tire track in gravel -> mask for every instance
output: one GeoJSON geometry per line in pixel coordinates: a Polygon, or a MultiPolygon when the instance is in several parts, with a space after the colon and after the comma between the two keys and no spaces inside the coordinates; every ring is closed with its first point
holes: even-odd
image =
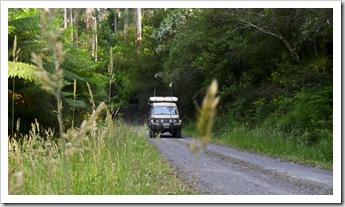
{"type": "Polygon", "coordinates": [[[323,195],[332,194],[333,180],[333,172],[328,170],[318,169],[280,160],[265,156],[255,154],[236,149],[209,143],[204,152],[200,157],[197,165],[189,149],[189,144],[192,139],[188,137],[179,139],[168,136],[162,135],[160,139],[147,139],[157,147],[163,157],[167,159],[187,181],[199,189],[203,194],[222,195],[323,195]]]}

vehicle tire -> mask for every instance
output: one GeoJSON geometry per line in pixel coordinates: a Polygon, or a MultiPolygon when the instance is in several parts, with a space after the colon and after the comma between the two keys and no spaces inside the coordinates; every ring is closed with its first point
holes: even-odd
{"type": "Polygon", "coordinates": [[[149,137],[152,138],[153,138],[154,134],[154,133],[150,128],[149,133],[149,137]]]}
{"type": "Polygon", "coordinates": [[[182,137],[181,128],[179,128],[175,130],[174,135],[175,133],[174,137],[179,138],[181,138],[182,137]]]}

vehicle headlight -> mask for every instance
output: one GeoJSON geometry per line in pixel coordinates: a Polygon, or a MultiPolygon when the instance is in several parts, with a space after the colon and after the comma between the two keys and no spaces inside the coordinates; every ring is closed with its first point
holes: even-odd
{"type": "Polygon", "coordinates": [[[156,119],[156,123],[159,123],[159,119],[156,119]]]}
{"type": "Polygon", "coordinates": [[[161,119],[161,123],[165,122],[164,121],[164,119],[161,119]]]}
{"type": "Polygon", "coordinates": [[[151,119],[151,123],[154,123],[154,119],[151,119]]]}
{"type": "Polygon", "coordinates": [[[169,123],[172,123],[172,119],[169,119],[169,123]]]}

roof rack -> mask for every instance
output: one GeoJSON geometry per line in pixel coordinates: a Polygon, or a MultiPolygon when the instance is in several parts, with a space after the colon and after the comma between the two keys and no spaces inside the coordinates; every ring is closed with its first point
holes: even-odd
{"type": "Polygon", "coordinates": [[[150,103],[157,102],[177,102],[178,100],[178,98],[176,97],[169,96],[165,97],[159,96],[157,97],[150,97],[149,101],[150,103]]]}

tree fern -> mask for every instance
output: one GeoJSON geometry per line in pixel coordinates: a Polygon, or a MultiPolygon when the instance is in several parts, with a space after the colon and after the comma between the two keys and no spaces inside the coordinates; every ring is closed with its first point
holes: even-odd
{"type": "MultiPolygon", "coordinates": [[[[20,60],[18,61],[25,62],[30,62],[30,52],[37,50],[39,45],[37,41],[36,36],[39,31],[39,16],[38,9],[30,8],[32,9],[16,8],[9,8],[8,13],[8,38],[9,42],[14,42],[14,36],[17,36],[18,46],[17,46],[21,51],[20,60]]],[[[9,54],[10,59],[12,54],[9,54]]]]}
{"type": "Polygon", "coordinates": [[[64,71],[64,77],[66,80],[70,80],[73,81],[74,79],[78,80],[85,81],[84,78],[77,74],[73,71],[66,69],[64,71]]]}
{"type": "Polygon", "coordinates": [[[35,74],[34,75],[35,67],[29,64],[18,62],[13,62],[9,61],[8,64],[8,77],[12,78],[15,77],[21,78],[27,81],[35,83],[37,85],[39,81],[39,80],[35,74]]]}
{"type": "Polygon", "coordinates": [[[75,100],[71,98],[63,98],[63,101],[64,103],[69,105],[69,107],[82,108],[86,108],[86,105],[84,101],[80,100],[75,100]]]}
{"type": "MultiPolygon", "coordinates": [[[[8,22],[9,28],[8,33],[9,35],[13,33],[24,33],[29,34],[27,32],[28,30],[36,32],[38,28],[37,25],[39,19],[39,15],[38,14],[37,9],[33,9],[15,8],[9,8],[8,13],[8,22]],[[25,22],[25,24],[21,23],[25,22]]],[[[36,37],[32,37],[32,39],[34,38],[36,37]]]]}
{"type": "MultiPolygon", "coordinates": [[[[30,129],[32,123],[36,119],[41,123],[42,127],[52,127],[52,128],[56,126],[56,115],[53,110],[54,110],[53,103],[54,105],[53,98],[50,94],[43,93],[39,85],[17,76],[15,79],[16,83],[16,89],[15,93],[19,95],[19,99],[15,101],[15,114],[13,120],[16,121],[19,117],[21,121],[20,125],[20,129],[21,133],[26,132],[30,129]]],[[[14,79],[9,78],[9,85],[11,85],[14,79]]],[[[12,105],[8,104],[9,110],[10,112],[12,108],[12,105]]]]}

